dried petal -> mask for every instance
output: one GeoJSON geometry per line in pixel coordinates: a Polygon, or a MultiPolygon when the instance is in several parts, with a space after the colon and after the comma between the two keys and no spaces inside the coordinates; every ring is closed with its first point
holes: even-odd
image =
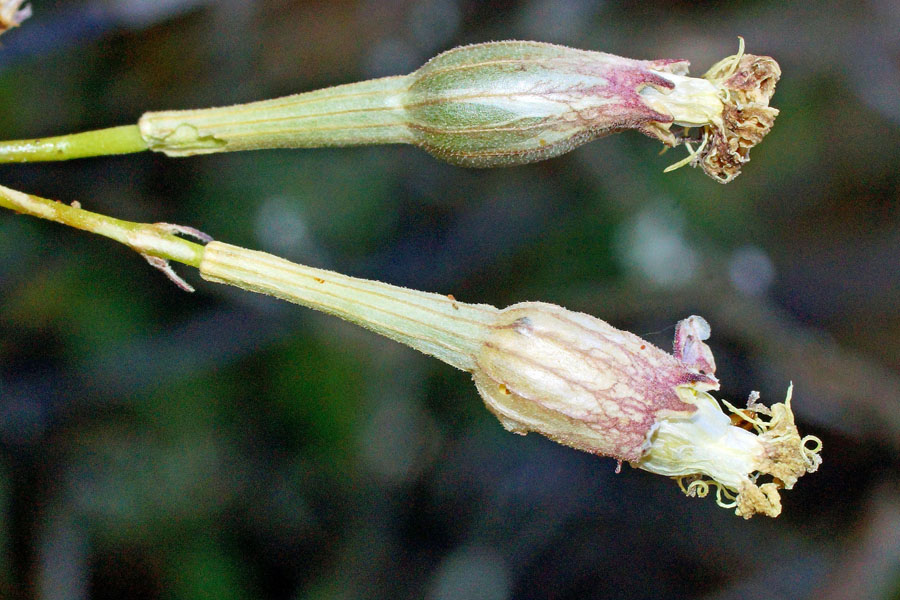
{"type": "MultiPolygon", "coordinates": [[[[738,175],[744,163],[749,162],[749,150],[759,143],[769,132],[779,111],[768,105],[781,74],[780,68],[774,59],[764,56],[744,55],[739,59],[735,73],[718,83],[727,94],[720,126],[708,129],[709,141],[697,158],[698,163],[708,175],[722,183],[728,183],[738,175]]],[[[706,76],[715,81],[722,72],[714,72],[706,76]]]]}

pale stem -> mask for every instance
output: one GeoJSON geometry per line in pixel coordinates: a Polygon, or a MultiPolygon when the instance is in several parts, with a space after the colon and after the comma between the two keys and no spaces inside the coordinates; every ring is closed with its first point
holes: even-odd
{"type": "Polygon", "coordinates": [[[173,231],[199,234],[187,228],[163,224],[146,224],[124,221],[0,186],[0,207],[96,233],[123,243],[147,257],[156,257],[163,261],[149,261],[184,289],[191,289],[178,279],[165,262],[171,260],[197,267],[204,279],[276,297],[340,317],[467,371],[475,369],[474,358],[499,311],[493,306],[461,303],[451,296],[422,292],[378,282],[345,276],[334,272],[300,265],[271,255],[218,242],[211,242],[205,246],[174,236],[173,231]]]}
{"type": "Polygon", "coordinates": [[[27,194],[0,186],[0,206],[21,213],[52,221],[101,235],[125,244],[143,255],[181,262],[199,268],[203,252],[203,246],[178,237],[172,234],[173,227],[165,224],[141,224],[117,219],[82,209],[77,205],[71,206],[55,201],[27,194]]]}

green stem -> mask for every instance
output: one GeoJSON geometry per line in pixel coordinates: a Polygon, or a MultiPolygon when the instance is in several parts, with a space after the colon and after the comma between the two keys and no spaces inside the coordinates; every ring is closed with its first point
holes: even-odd
{"type": "Polygon", "coordinates": [[[301,148],[414,142],[414,137],[405,115],[404,98],[411,81],[410,76],[396,76],[343,85],[280,98],[227,107],[144,113],[138,124],[46,138],[0,142],[0,162],[28,162],[57,161],[94,156],[132,153],[149,149],[178,157],[209,153],[268,148],[301,148]]]}
{"type": "Polygon", "coordinates": [[[137,125],[129,125],[54,137],[0,142],[0,163],[21,162],[59,161],[85,157],[133,153],[147,150],[148,146],[141,136],[137,125]]]}

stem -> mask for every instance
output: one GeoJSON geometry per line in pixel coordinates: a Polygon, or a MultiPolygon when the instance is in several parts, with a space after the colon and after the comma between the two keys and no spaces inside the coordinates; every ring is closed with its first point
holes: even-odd
{"type": "Polygon", "coordinates": [[[148,145],[143,139],[137,126],[129,125],[53,137],[0,142],[0,163],[21,162],[59,161],[85,157],[133,153],[148,150],[148,145]]]}
{"type": "Polygon", "coordinates": [[[146,224],[124,221],[0,186],[0,207],[95,233],[123,243],[147,257],[163,259],[149,262],[161,270],[183,289],[191,289],[173,273],[165,261],[172,260],[199,268],[201,276],[205,279],[276,297],[340,317],[467,371],[475,370],[475,357],[499,312],[494,306],[460,303],[451,296],[422,292],[296,264],[272,255],[213,241],[205,246],[172,235],[173,231],[198,234],[191,229],[164,224],[146,224]]]}
{"type": "Polygon", "coordinates": [[[350,277],[333,272],[299,265],[271,255],[218,242],[212,242],[206,246],[200,269],[201,276],[207,280],[231,285],[255,292],[270,295],[342,318],[437,358],[461,370],[472,371],[476,367],[474,359],[499,311],[493,306],[461,303],[448,296],[418,291],[374,281],[350,277]]]}
{"type": "Polygon", "coordinates": [[[411,81],[410,76],[396,76],[343,85],[280,98],[233,106],[203,109],[145,113],[139,121],[140,132],[151,149],[172,156],[186,156],[218,152],[270,148],[300,148],[413,142],[413,135],[408,126],[403,99],[411,81]]]}
{"type": "Polygon", "coordinates": [[[181,262],[199,268],[203,254],[203,246],[171,234],[172,227],[164,224],[141,224],[117,219],[58,202],[20,192],[0,186],[0,206],[21,213],[52,221],[101,235],[125,244],[143,255],[181,262]]]}

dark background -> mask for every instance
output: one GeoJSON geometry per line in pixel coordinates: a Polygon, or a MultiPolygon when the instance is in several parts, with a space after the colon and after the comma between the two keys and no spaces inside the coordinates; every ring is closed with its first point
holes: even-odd
{"type": "Polygon", "coordinates": [[[454,169],[411,147],[258,152],[179,159],[149,153],[62,163],[0,166],[1,184],[126,219],[192,225],[219,239],[350,274],[500,305],[541,299],[593,314],[669,350],[675,321],[695,312],[708,318],[724,397],[739,402],[758,389],[764,401],[781,401],[791,380],[800,429],[824,439],[824,465],[785,494],[783,516],[745,521],[707,500],[685,498],[672,481],[571,450],[536,436],[510,436],[485,409],[466,374],[337,320],[273,300],[204,282],[188,267],[178,269],[199,291],[185,295],[123,247],[97,237],[7,212],[0,219],[0,596],[47,599],[455,599],[900,598],[900,374],[900,5],[894,1],[782,3],[399,0],[338,1],[34,0],[35,17],[2,38],[0,57],[0,138],[13,139],[133,123],[143,111],[248,101],[412,70],[438,52],[459,44],[511,38],[542,40],[640,58],[687,58],[698,76],[746,37],[748,52],[774,55],[784,70],[773,103],[783,112],[736,182],[723,187],[692,168],[662,173],[683,151],[658,156],[659,144],[634,132],[602,139],[560,158],[520,168],[488,171],[454,169]]]}

